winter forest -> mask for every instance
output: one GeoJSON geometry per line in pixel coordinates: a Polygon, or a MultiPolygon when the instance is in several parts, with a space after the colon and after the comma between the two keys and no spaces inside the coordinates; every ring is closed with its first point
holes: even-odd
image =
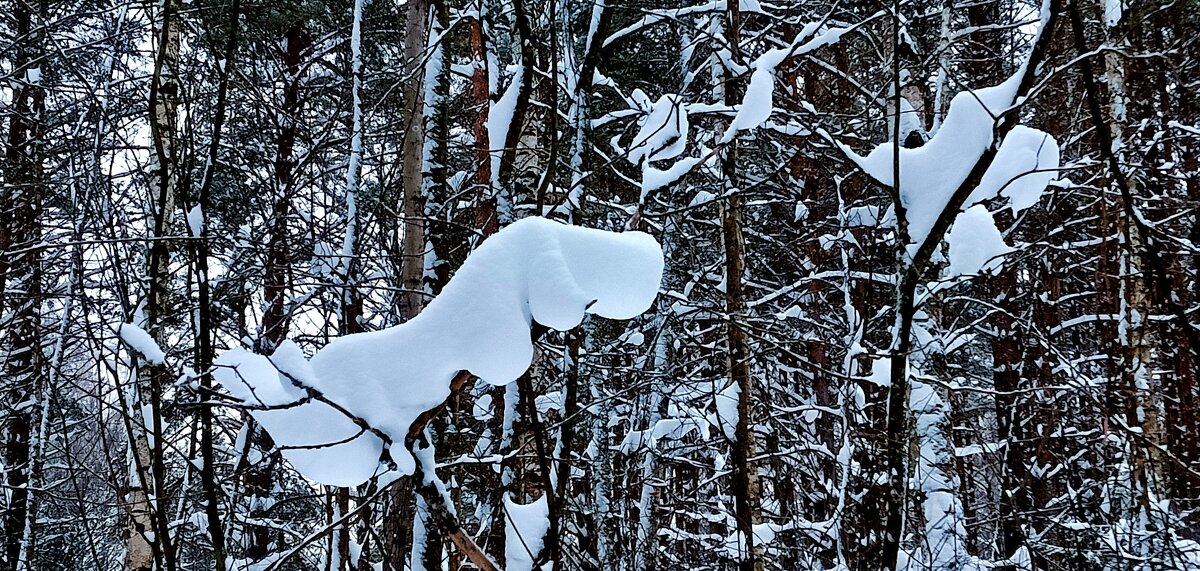
{"type": "Polygon", "coordinates": [[[3,571],[816,570],[820,571],[1200,570],[1200,2],[1184,0],[0,0],[0,559],[3,571]]]}

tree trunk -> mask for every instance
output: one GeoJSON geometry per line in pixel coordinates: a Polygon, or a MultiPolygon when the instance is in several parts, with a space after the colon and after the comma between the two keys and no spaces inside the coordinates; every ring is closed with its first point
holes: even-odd
{"type": "Polygon", "coordinates": [[[191,229],[197,238],[192,249],[198,293],[195,370],[199,373],[200,401],[198,414],[200,418],[201,482],[208,533],[211,542],[215,571],[226,570],[225,538],[219,506],[220,490],[217,481],[214,441],[214,421],[212,409],[207,403],[213,400],[213,380],[210,370],[214,361],[213,332],[214,323],[210,289],[208,260],[210,253],[208,226],[206,215],[211,209],[210,192],[220,157],[220,146],[227,108],[229,75],[236,53],[241,6],[239,0],[233,0],[230,9],[230,29],[224,52],[224,62],[221,67],[214,120],[206,165],[198,192],[199,228],[191,229]]]}
{"type": "Polygon", "coordinates": [[[486,30],[484,26],[484,0],[477,0],[475,17],[469,21],[469,38],[472,61],[472,75],[470,93],[470,105],[474,110],[472,125],[472,132],[474,140],[475,162],[472,179],[474,188],[474,227],[485,237],[496,232],[499,227],[496,199],[492,187],[491,154],[488,125],[491,102],[490,95],[486,30]]]}
{"type": "MultiPolygon", "coordinates": [[[[425,256],[426,244],[424,179],[425,117],[424,74],[422,70],[422,53],[427,46],[430,3],[426,0],[415,0],[407,4],[405,29],[404,60],[408,78],[403,88],[403,106],[401,120],[403,126],[401,190],[402,234],[400,242],[399,292],[396,299],[396,307],[401,321],[408,321],[420,312],[425,302],[425,256]]],[[[413,537],[413,519],[422,515],[415,509],[414,482],[412,476],[393,483],[388,510],[384,515],[386,551],[390,554],[389,565],[398,570],[406,567],[404,559],[417,549],[409,550],[413,537]]],[[[442,546],[439,534],[426,532],[423,537],[427,542],[420,552],[424,554],[424,564],[436,559],[434,566],[424,565],[426,569],[440,569],[442,546]]],[[[419,562],[414,559],[411,564],[415,569],[419,562]]]]}
{"type": "MultiPolygon", "coordinates": [[[[269,356],[287,338],[291,319],[287,298],[291,280],[291,255],[288,231],[291,198],[295,191],[295,150],[302,84],[301,71],[302,58],[311,41],[303,21],[292,21],[284,32],[282,83],[283,87],[279,131],[276,137],[276,155],[274,163],[275,187],[271,200],[266,255],[263,278],[263,296],[265,307],[255,346],[255,352],[269,356]]],[[[247,426],[251,446],[259,451],[261,456],[258,462],[246,466],[244,473],[246,492],[252,506],[250,511],[252,519],[266,518],[266,500],[273,495],[280,458],[273,439],[258,423],[248,418],[247,426]]],[[[270,554],[279,534],[268,526],[251,524],[245,554],[252,560],[261,560],[270,554]]]]}
{"type": "MultiPolygon", "coordinates": [[[[158,46],[150,90],[150,121],[153,146],[152,165],[151,206],[154,242],[149,246],[147,291],[144,312],[145,329],[161,347],[167,346],[168,334],[166,323],[170,314],[170,249],[166,238],[170,236],[182,166],[179,159],[181,153],[177,122],[181,88],[178,75],[179,52],[181,41],[181,6],[177,0],[163,0],[157,31],[158,46]]],[[[165,488],[166,471],[163,453],[163,429],[162,392],[173,380],[171,373],[163,363],[143,362],[138,371],[131,446],[134,465],[127,500],[130,512],[130,528],[127,532],[126,569],[133,571],[149,570],[152,566],[167,571],[176,569],[166,504],[153,504],[149,499],[165,488]],[[149,402],[151,426],[146,426],[141,411],[146,398],[149,402]]]]}
{"type": "Polygon", "coordinates": [[[288,232],[288,220],[290,213],[290,202],[295,192],[297,124],[301,110],[300,95],[303,79],[300,75],[303,55],[309,46],[311,39],[303,21],[295,21],[288,26],[284,37],[283,62],[283,94],[280,130],[276,140],[276,156],[274,166],[276,187],[271,205],[269,233],[263,282],[265,309],[255,351],[269,356],[287,336],[291,318],[287,299],[291,274],[291,255],[288,232]]]}
{"type": "MultiPolygon", "coordinates": [[[[1171,464],[1170,479],[1173,499],[1180,503],[1179,511],[1187,515],[1183,527],[1191,540],[1200,538],[1200,491],[1200,442],[1194,436],[1200,433],[1200,397],[1197,393],[1200,364],[1197,360],[1197,347],[1192,346],[1188,334],[1188,327],[1196,327],[1189,321],[1175,321],[1171,323],[1173,380],[1166,384],[1166,447],[1177,460],[1171,464]]],[[[1200,256],[1192,256],[1191,264],[1185,259],[1178,260],[1174,291],[1191,306],[1200,303],[1200,256]]],[[[1185,173],[1200,173],[1200,151],[1197,138],[1183,138],[1175,143],[1185,173]]],[[[1181,90],[1178,94],[1177,112],[1179,116],[1196,117],[1200,109],[1197,105],[1197,95],[1191,90],[1181,90]]],[[[1183,199],[1193,205],[1200,204],[1200,176],[1189,176],[1183,183],[1183,199]]],[[[1190,226],[1188,237],[1192,244],[1200,244],[1200,212],[1195,211],[1187,222],[1190,226]]],[[[1165,100],[1169,98],[1165,83],[1160,88],[1161,97],[1165,100]]],[[[1173,33],[1185,33],[1179,29],[1173,29],[1173,33]]],[[[1163,114],[1164,120],[1172,114],[1163,114]]]]}
{"type": "Polygon", "coordinates": [[[426,238],[425,231],[425,197],[423,193],[423,150],[425,145],[423,74],[418,66],[422,65],[422,54],[426,46],[428,18],[430,13],[428,0],[416,0],[409,3],[407,9],[404,54],[409,79],[404,87],[404,106],[402,120],[405,127],[402,149],[402,187],[403,237],[401,247],[399,314],[406,321],[421,312],[425,302],[424,283],[426,238]]]}
{"type": "MultiPolygon", "coordinates": [[[[727,199],[721,211],[722,240],[724,251],[727,361],[730,384],[737,387],[737,420],[732,450],[733,484],[738,540],[739,568],[743,571],[759,571],[763,570],[762,547],[755,545],[754,526],[759,521],[759,480],[756,466],[753,460],[756,448],[754,429],[754,380],[751,375],[750,352],[746,330],[746,309],[742,283],[745,266],[744,241],[742,233],[741,190],[737,184],[738,144],[735,137],[721,152],[721,167],[727,199]]],[[[741,14],[738,3],[727,3],[725,37],[731,61],[740,66],[742,62],[740,46],[741,14]]],[[[742,101],[743,95],[743,79],[727,74],[724,97],[727,106],[742,101]]]]}
{"type": "Polygon", "coordinates": [[[1024,409],[1017,406],[1025,400],[1018,398],[1021,382],[1021,347],[1015,320],[1021,313],[1015,268],[1003,270],[987,279],[990,298],[998,307],[990,321],[993,328],[989,340],[992,351],[992,382],[997,394],[995,401],[997,429],[996,439],[1003,447],[1003,467],[1000,478],[999,503],[999,533],[1000,555],[1005,558],[1012,557],[1017,550],[1025,544],[1023,518],[1030,506],[1028,491],[1029,477],[1026,451],[1020,428],[1021,424],[1028,421],[1024,409]]]}
{"type": "Polygon", "coordinates": [[[534,40],[528,11],[525,0],[511,0],[516,41],[519,47],[520,83],[517,87],[516,99],[510,123],[504,139],[504,147],[501,152],[499,179],[503,188],[508,191],[513,202],[517,201],[517,189],[516,178],[537,167],[533,153],[534,149],[523,147],[523,136],[527,129],[534,131],[536,140],[536,131],[542,128],[539,121],[528,121],[535,118],[530,107],[530,101],[534,85],[538,77],[534,72],[535,68],[534,40]]]}
{"type": "MultiPolygon", "coordinates": [[[[0,436],[3,442],[3,488],[8,496],[3,515],[4,569],[14,571],[30,568],[34,561],[30,551],[37,511],[37,499],[31,489],[37,478],[37,460],[32,448],[45,407],[41,323],[42,286],[41,249],[34,247],[42,238],[41,215],[44,189],[43,156],[43,133],[44,92],[38,80],[32,79],[30,69],[39,67],[40,46],[29,40],[15,43],[13,92],[5,153],[4,182],[0,195],[0,330],[6,332],[0,339],[0,356],[3,360],[4,377],[0,381],[0,395],[5,413],[0,419],[0,436]]],[[[43,32],[31,32],[34,16],[29,2],[15,4],[16,37],[40,38],[43,32]]]]}

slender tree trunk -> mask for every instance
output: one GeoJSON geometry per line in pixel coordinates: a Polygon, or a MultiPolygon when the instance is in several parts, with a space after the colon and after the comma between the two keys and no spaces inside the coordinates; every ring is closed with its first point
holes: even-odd
{"type": "MultiPolygon", "coordinates": [[[[198,201],[195,208],[199,209],[199,228],[191,228],[199,240],[194,243],[193,253],[198,291],[196,346],[196,369],[200,376],[200,443],[202,463],[201,485],[205,503],[205,513],[216,571],[226,571],[225,538],[219,506],[220,491],[217,479],[213,437],[214,428],[212,408],[207,404],[213,397],[212,376],[210,372],[214,359],[212,314],[208,259],[210,254],[208,227],[206,214],[210,207],[210,193],[220,156],[220,147],[228,102],[228,86],[230,72],[236,53],[241,5],[239,0],[232,0],[229,17],[230,29],[224,52],[224,62],[221,68],[210,145],[205,169],[197,195],[198,201]]],[[[195,218],[189,215],[189,221],[195,218]]]]}
{"type": "Polygon", "coordinates": [[[287,300],[291,273],[291,255],[288,232],[288,220],[290,213],[290,202],[295,192],[297,124],[301,110],[300,95],[302,84],[302,59],[311,41],[303,21],[294,21],[288,27],[284,36],[283,63],[283,94],[280,117],[280,129],[276,141],[276,155],[274,167],[276,188],[271,204],[269,233],[264,276],[264,301],[266,306],[256,349],[261,354],[270,355],[287,336],[290,325],[290,308],[287,300]]]}
{"type": "MultiPolygon", "coordinates": [[[[537,77],[534,72],[535,67],[534,40],[526,0],[512,0],[513,19],[521,69],[515,104],[501,154],[499,179],[504,188],[514,195],[512,200],[516,200],[515,193],[516,189],[515,178],[519,173],[515,172],[518,167],[533,167],[520,160],[527,149],[521,149],[523,132],[525,132],[527,119],[531,118],[530,100],[537,77]]],[[[528,125],[533,130],[540,126],[528,125]]]]}
{"type": "MultiPolygon", "coordinates": [[[[753,458],[756,450],[754,427],[754,380],[751,374],[750,351],[746,330],[746,308],[742,283],[745,266],[744,241],[742,230],[742,199],[738,179],[738,144],[735,138],[721,152],[721,166],[727,198],[721,212],[722,239],[724,251],[727,360],[730,384],[737,386],[737,420],[732,454],[733,472],[733,488],[738,539],[739,567],[742,571],[759,571],[763,570],[762,547],[755,545],[754,526],[759,521],[759,478],[753,458]]],[[[731,2],[727,4],[725,37],[731,60],[735,65],[742,65],[740,45],[741,15],[739,4],[731,2]]],[[[742,78],[726,76],[724,97],[727,105],[742,101],[743,89],[742,78]]]]}
{"type": "Polygon", "coordinates": [[[898,273],[901,277],[897,293],[895,334],[893,339],[887,402],[886,447],[886,458],[888,489],[886,497],[886,524],[883,548],[883,561],[886,570],[897,571],[900,545],[903,540],[907,510],[911,424],[910,410],[911,388],[908,366],[911,349],[911,332],[915,306],[916,291],[922,268],[914,268],[905,255],[910,238],[907,228],[907,214],[900,196],[901,172],[900,157],[901,95],[900,56],[899,51],[900,1],[892,3],[891,37],[892,93],[895,103],[890,104],[889,133],[893,147],[893,194],[898,226],[898,273]]]}
{"type": "MultiPolygon", "coordinates": [[[[363,301],[359,289],[358,244],[359,220],[358,203],[363,155],[362,60],[362,25],[364,0],[355,0],[352,7],[351,54],[351,108],[350,139],[345,186],[346,215],[346,227],[343,238],[339,268],[341,287],[339,304],[338,331],[341,336],[350,335],[362,332],[363,301]]],[[[337,530],[342,540],[338,547],[343,550],[345,568],[358,571],[370,570],[369,551],[372,511],[371,506],[357,506],[359,515],[354,519],[356,541],[359,547],[356,561],[351,561],[349,551],[350,522],[343,523],[337,530]]],[[[338,500],[342,510],[348,511],[351,507],[351,494],[348,488],[339,489],[338,500]]]]}
{"type": "MultiPolygon", "coordinates": [[[[1037,391],[1030,395],[1030,403],[1023,408],[1028,411],[1030,428],[1022,431],[1032,441],[1033,449],[1029,455],[1038,471],[1037,478],[1031,478],[1030,489],[1026,492],[1030,497],[1032,513],[1040,517],[1032,523],[1032,532],[1044,542],[1054,544],[1061,540],[1061,533],[1051,519],[1057,510],[1064,509],[1053,505],[1061,492],[1063,446],[1064,442],[1057,412],[1058,394],[1055,371],[1059,369],[1059,360],[1051,345],[1052,341],[1039,337],[1036,343],[1031,343],[1025,350],[1026,378],[1036,379],[1037,391]]],[[[1043,275],[1047,276],[1044,295],[1035,296],[1032,310],[1034,323],[1040,331],[1049,332],[1061,322],[1058,312],[1058,301],[1062,296],[1060,282],[1053,269],[1053,259],[1042,259],[1043,275]]],[[[1035,552],[1031,554],[1036,568],[1053,568],[1056,563],[1066,564],[1065,557],[1035,552]]]]}
{"type": "MultiPolygon", "coordinates": [[[[1183,528],[1190,540],[1200,539],[1200,488],[1200,441],[1193,436],[1200,433],[1200,397],[1197,393],[1200,364],[1197,360],[1196,347],[1191,346],[1187,330],[1195,325],[1187,321],[1171,323],[1173,378],[1172,382],[1166,383],[1166,447],[1178,459],[1171,464],[1170,480],[1173,498],[1180,503],[1180,512],[1186,514],[1183,528]]],[[[1192,304],[1200,303],[1200,256],[1193,256],[1190,265],[1186,259],[1181,259],[1177,270],[1174,290],[1183,299],[1192,304]]],[[[1175,143],[1185,173],[1200,173],[1200,151],[1197,138],[1186,138],[1175,143]]],[[[1197,95],[1190,90],[1181,90],[1178,95],[1177,116],[1198,117],[1197,95]]],[[[1183,198],[1192,205],[1200,204],[1200,176],[1189,176],[1183,183],[1183,198]]],[[[1187,223],[1191,225],[1188,236],[1192,244],[1200,244],[1200,212],[1194,211],[1187,223]]],[[[1162,100],[1169,100],[1165,83],[1160,89],[1162,100]]],[[[1172,29],[1172,33],[1182,33],[1181,29],[1172,29]]],[[[1164,120],[1172,114],[1164,114],[1164,120]]]]}
{"type": "Polygon", "coordinates": [[[475,164],[472,180],[474,188],[474,227],[485,237],[496,232],[499,227],[496,199],[492,188],[491,153],[488,127],[489,115],[491,105],[487,45],[484,10],[485,0],[475,0],[476,11],[469,23],[469,39],[472,62],[472,74],[470,92],[470,106],[475,110],[472,116],[472,132],[474,140],[475,164]]]}
{"type": "MultiPolygon", "coordinates": [[[[1022,399],[1017,391],[1021,386],[1022,341],[1031,336],[1020,334],[1017,325],[1023,310],[1016,268],[1003,266],[997,274],[983,276],[991,302],[997,305],[989,322],[992,329],[988,338],[992,359],[992,382],[997,394],[995,401],[997,440],[1003,446],[999,496],[998,542],[1002,558],[1010,557],[1025,544],[1024,519],[1031,506],[1028,490],[1030,479],[1022,424],[1029,421],[1028,399],[1022,399]]],[[[977,86],[993,85],[1003,80],[1005,72],[995,44],[1002,40],[995,31],[977,31],[967,35],[963,43],[961,56],[967,77],[977,86]]],[[[999,3],[989,2],[966,6],[967,25],[973,30],[982,30],[1000,20],[999,3]]],[[[997,212],[997,223],[1001,232],[1008,232],[1016,221],[997,212]]],[[[945,58],[949,61],[950,47],[947,42],[945,58]]],[[[944,29],[943,36],[949,38],[950,30],[944,29]]],[[[946,4],[949,11],[953,2],[946,4]]]]}
{"type": "Polygon", "coordinates": [[[987,279],[992,300],[999,308],[991,322],[994,329],[991,336],[993,386],[996,391],[997,440],[1003,447],[1003,469],[999,494],[1001,556],[1010,558],[1025,542],[1022,526],[1022,514],[1028,511],[1027,493],[1028,475],[1023,440],[1017,427],[1025,418],[1017,405],[1021,377],[1019,340],[1014,321],[1018,311],[1016,296],[1016,277],[1014,271],[1004,271],[987,279]]]}
{"type": "MultiPolygon", "coordinates": [[[[44,91],[33,70],[39,68],[37,39],[45,32],[33,31],[35,16],[30,2],[15,5],[16,36],[25,39],[15,44],[14,76],[8,135],[5,148],[4,183],[0,190],[0,329],[5,332],[0,342],[4,376],[0,383],[4,414],[0,419],[0,437],[3,441],[3,479],[0,483],[8,497],[3,515],[4,569],[15,571],[30,568],[34,561],[29,549],[36,521],[37,499],[31,487],[37,480],[37,461],[32,449],[45,408],[41,323],[42,288],[41,249],[34,247],[42,236],[41,217],[44,190],[43,155],[43,136],[44,91]]],[[[46,23],[43,4],[40,25],[46,23]]]]}
{"type": "Polygon", "coordinates": [[[423,152],[425,143],[423,73],[423,55],[427,42],[427,28],[430,11],[428,0],[414,0],[408,4],[404,50],[407,78],[404,88],[404,106],[402,120],[405,127],[402,149],[402,187],[403,237],[401,247],[401,263],[399,311],[402,319],[409,320],[420,312],[425,303],[424,282],[426,241],[425,224],[425,197],[423,193],[423,152]]]}
{"type": "MultiPolygon", "coordinates": [[[[279,131],[276,136],[276,155],[273,167],[275,187],[271,197],[266,255],[263,278],[263,297],[265,307],[254,351],[270,356],[288,336],[291,318],[287,297],[291,279],[291,255],[288,231],[291,198],[295,191],[296,164],[295,151],[300,104],[302,57],[309,46],[310,38],[303,21],[290,22],[284,34],[282,81],[283,87],[279,131]]],[[[253,519],[266,517],[267,500],[274,492],[280,456],[271,437],[261,425],[249,418],[247,428],[250,433],[250,445],[261,453],[260,460],[245,467],[244,479],[253,519]]],[[[267,526],[251,524],[246,553],[251,560],[260,560],[269,555],[279,534],[267,526]]]]}
{"type": "Polygon", "coordinates": [[[363,118],[361,96],[362,80],[361,32],[363,0],[355,0],[353,7],[351,40],[351,108],[350,143],[345,188],[346,214],[346,228],[343,239],[340,264],[342,284],[339,321],[339,333],[344,335],[361,332],[362,301],[357,289],[357,271],[356,258],[359,222],[358,199],[363,157],[363,118]]]}
{"type": "MultiPolygon", "coordinates": [[[[151,210],[154,225],[152,237],[156,238],[149,248],[147,293],[144,311],[145,329],[161,347],[168,346],[167,323],[170,313],[170,248],[165,238],[171,235],[181,169],[180,158],[181,153],[177,122],[181,87],[178,76],[179,54],[181,39],[181,7],[177,0],[163,0],[157,25],[158,47],[150,89],[150,122],[153,147],[152,160],[151,210]]],[[[162,393],[174,379],[164,364],[145,362],[139,368],[134,411],[141,411],[144,403],[150,405],[149,426],[143,421],[144,415],[135,413],[132,445],[134,468],[128,499],[131,518],[127,538],[125,568],[131,571],[149,570],[153,566],[168,571],[175,570],[175,560],[166,502],[151,502],[150,498],[166,488],[166,472],[164,456],[162,393]]]]}
{"type": "MultiPolygon", "coordinates": [[[[426,237],[425,216],[425,112],[423,53],[427,46],[429,34],[430,2],[426,0],[415,0],[407,4],[404,55],[406,78],[403,90],[403,106],[401,119],[404,130],[401,151],[401,190],[402,234],[400,242],[399,292],[396,301],[399,316],[404,321],[410,320],[420,312],[425,302],[426,237]]],[[[393,484],[388,511],[384,515],[387,550],[391,558],[389,564],[396,570],[406,568],[403,559],[414,553],[422,553],[420,564],[415,558],[410,561],[412,568],[441,569],[442,536],[430,532],[428,522],[422,527],[424,546],[407,547],[415,540],[413,518],[422,517],[421,510],[415,509],[414,478],[405,478],[393,484]]]]}

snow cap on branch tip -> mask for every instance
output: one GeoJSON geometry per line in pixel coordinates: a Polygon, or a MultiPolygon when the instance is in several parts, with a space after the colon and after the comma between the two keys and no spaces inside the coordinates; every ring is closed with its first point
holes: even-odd
{"type": "Polygon", "coordinates": [[[154,364],[163,364],[165,360],[165,353],[159,346],[152,336],[138,326],[132,323],[121,323],[117,328],[120,339],[129,347],[149,363],[154,364]]]}
{"type": "MultiPolygon", "coordinates": [[[[441,292],[419,315],[404,324],[384,330],[345,336],[331,342],[308,362],[295,344],[285,343],[269,358],[238,349],[223,354],[215,377],[234,396],[249,402],[271,406],[298,402],[311,389],[322,394],[322,398],[284,409],[251,411],[282,447],[284,456],[310,480],[333,485],[356,485],[379,473],[385,437],[392,442],[404,442],[411,426],[421,414],[440,405],[450,394],[450,381],[463,370],[497,386],[511,382],[527,370],[533,357],[532,327],[535,323],[560,330],[575,327],[587,312],[614,319],[630,319],[649,309],[657,295],[664,267],[662,249],[652,237],[642,232],[616,233],[570,226],[540,218],[526,218],[507,227],[488,239],[471,255],[441,292]]],[[[403,447],[393,446],[390,451],[399,473],[413,473],[415,460],[403,447]]]]}
{"type": "MultiPolygon", "coordinates": [[[[921,148],[899,148],[900,173],[899,196],[905,210],[907,228],[911,242],[910,255],[926,238],[950,202],[956,189],[965,182],[981,156],[994,145],[1000,145],[995,158],[981,180],[962,204],[963,210],[998,195],[1009,199],[1015,213],[1038,202],[1059,166],[1059,148],[1053,137],[1039,130],[1019,125],[1014,126],[1001,141],[996,138],[996,130],[1005,113],[1015,105],[1024,70],[1023,65],[1020,71],[998,85],[957,94],[952,100],[945,119],[937,133],[921,148]]],[[[862,170],[880,183],[894,188],[898,185],[893,179],[894,151],[892,142],[882,143],[864,157],[835,141],[862,170]]]]}
{"type": "Polygon", "coordinates": [[[505,523],[505,555],[507,571],[533,571],[536,560],[545,546],[545,536],[549,528],[549,507],[546,495],[528,504],[518,504],[511,498],[511,494],[505,494],[504,499],[505,523]]]}

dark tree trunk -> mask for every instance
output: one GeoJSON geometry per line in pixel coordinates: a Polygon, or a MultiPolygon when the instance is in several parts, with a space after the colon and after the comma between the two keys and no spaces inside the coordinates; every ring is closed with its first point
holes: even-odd
{"type": "MultiPolygon", "coordinates": [[[[4,182],[0,194],[0,321],[0,330],[6,331],[0,340],[4,376],[0,381],[0,396],[4,412],[0,420],[0,436],[3,440],[3,487],[8,496],[3,516],[4,568],[14,571],[36,565],[26,533],[32,534],[36,511],[36,498],[30,490],[38,469],[34,451],[38,422],[44,406],[40,311],[42,302],[41,249],[34,247],[41,239],[41,217],[44,177],[42,168],[44,91],[39,83],[26,80],[29,68],[37,67],[38,47],[33,41],[16,42],[13,62],[14,92],[9,113],[9,130],[5,149],[4,182]]],[[[21,2],[15,5],[16,36],[20,38],[41,37],[41,33],[31,36],[34,17],[30,3],[21,2]]]]}

